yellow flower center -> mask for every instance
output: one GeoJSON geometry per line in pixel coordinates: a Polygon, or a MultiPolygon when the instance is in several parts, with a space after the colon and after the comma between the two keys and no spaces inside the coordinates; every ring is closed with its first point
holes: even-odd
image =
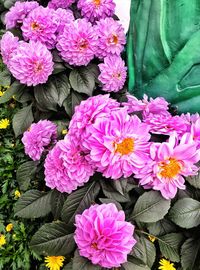
{"type": "Polygon", "coordinates": [[[39,30],[40,29],[40,25],[36,22],[32,22],[31,25],[31,29],[35,31],[39,30]]]}
{"type": "Polygon", "coordinates": [[[34,70],[37,74],[38,73],[43,70],[43,64],[39,62],[35,62],[34,65],[35,63],[34,70]]]}
{"type": "Polygon", "coordinates": [[[99,250],[98,249],[97,243],[92,243],[91,247],[95,249],[95,250],[99,250]]]}
{"type": "Polygon", "coordinates": [[[133,153],[134,147],[134,139],[132,138],[126,138],[120,143],[114,143],[114,145],[116,150],[114,151],[123,155],[127,155],[131,153],[132,151],[133,153]]]}
{"type": "Polygon", "coordinates": [[[113,34],[112,37],[111,36],[108,40],[108,43],[111,44],[117,45],[119,40],[118,41],[118,36],[115,34],[113,34]]]}
{"type": "Polygon", "coordinates": [[[161,177],[166,178],[172,178],[178,175],[181,169],[181,165],[180,162],[173,158],[171,158],[167,160],[160,163],[160,173],[159,173],[161,177]]]}
{"type": "Polygon", "coordinates": [[[86,49],[87,49],[88,45],[88,41],[86,40],[81,40],[79,44],[79,49],[82,51],[86,49]]]}
{"type": "Polygon", "coordinates": [[[93,2],[97,7],[100,6],[101,2],[101,0],[93,0],[93,2]]]}

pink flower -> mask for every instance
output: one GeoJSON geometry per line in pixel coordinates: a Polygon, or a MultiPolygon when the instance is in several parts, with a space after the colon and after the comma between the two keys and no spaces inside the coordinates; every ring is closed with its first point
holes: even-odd
{"type": "Polygon", "coordinates": [[[148,185],[155,190],[159,190],[164,198],[169,199],[174,198],[176,194],[178,189],[185,189],[185,181],[183,176],[189,176],[197,174],[198,168],[194,164],[200,160],[200,151],[196,149],[196,145],[192,139],[192,137],[189,138],[187,133],[182,138],[179,144],[176,136],[174,135],[170,136],[169,141],[162,143],[155,143],[151,145],[150,151],[151,161],[145,166],[141,169],[135,177],[140,179],[140,184],[145,186],[148,185]]]}
{"type": "Polygon", "coordinates": [[[56,10],[56,9],[60,8],[64,9],[68,8],[71,4],[75,2],[75,0],[51,0],[50,2],[49,0],[48,7],[51,8],[52,8],[56,10]]]}
{"type": "MultiPolygon", "coordinates": [[[[66,9],[58,8],[55,12],[56,16],[57,16],[56,18],[58,26],[57,31],[59,35],[63,33],[64,31],[64,29],[66,25],[72,23],[70,22],[74,21],[74,17],[73,13],[70,9],[66,9]]],[[[59,39],[59,37],[56,38],[59,39]]]]}
{"type": "Polygon", "coordinates": [[[75,140],[79,142],[81,146],[84,139],[86,144],[87,139],[90,135],[90,131],[92,124],[94,124],[95,123],[97,119],[101,119],[102,118],[107,117],[111,114],[113,110],[116,110],[116,108],[119,108],[120,104],[116,101],[110,98],[109,95],[100,95],[92,97],[91,97],[84,101],[82,101],[80,105],[75,107],[75,112],[71,120],[69,127],[69,133],[75,140]]]}
{"type": "Polygon", "coordinates": [[[103,267],[109,268],[116,267],[120,267],[123,263],[127,262],[127,256],[131,251],[136,242],[133,236],[134,230],[135,227],[130,223],[125,221],[125,215],[123,211],[119,211],[113,203],[98,205],[96,204],[87,209],[80,215],[76,215],[75,220],[76,231],[75,232],[75,240],[78,246],[79,251],[80,255],[89,259],[95,265],[97,264],[103,267]]]}
{"type": "Polygon", "coordinates": [[[80,66],[83,65],[87,65],[94,57],[97,39],[97,36],[91,24],[85,19],[79,19],[65,26],[63,34],[60,35],[58,40],[57,47],[57,48],[60,52],[61,57],[67,62],[72,65],[80,66]]]}
{"type": "Polygon", "coordinates": [[[196,143],[198,148],[200,149],[200,116],[195,122],[191,124],[191,128],[190,133],[193,139],[196,143]]]}
{"type": "Polygon", "coordinates": [[[28,130],[24,132],[22,140],[22,144],[23,143],[25,148],[25,152],[31,159],[35,161],[40,159],[42,154],[47,146],[51,143],[55,143],[57,135],[57,127],[55,124],[48,120],[41,120],[37,123],[33,123],[28,130]]]}
{"type": "Polygon", "coordinates": [[[113,0],[79,0],[77,5],[80,10],[81,8],[81,15],[86,18],[90,21],[93,22],[97,20],[103,19],[107,17],[111,17],[114,15],[115,7],[116,6],[113,0]]]}
{"type": "Polygon", "coordinates": [[[146,95],[145,94],[142,100],[138,100],[137,98],[133,96],[128,94],[127,97],[129,102],[122,104],[127,107],[129,113],[138,112],[140,111],[143,112],[143,117],[147,117],[150,113],[155,114],[170,115],[168,111],[169,107],[168,108],[169,104],[164,98],[160,97],[155,98],[157,99],[150,98],[149,102],[148,100],[148,96],[146,95]]]}
{"type": "Polygon", "coordinates": [[[23,21],[29,13],[31,11],[39,6],[39,5],[36,1],[24,2],[17,1],[13,7],[6,13],[5,18],[6,29],[10,29],[21,25],[23,22],[23,21]]]}
{"type": "Polygon", "coordinates": [[[95,31],[98,36],[98,40],[96,52],[96,56],[100,58],[101,59],[107,56],[117,55],[118,56],[120,55],[124,48],[126,41],[124,30],[121,24],[117,21],[116,21],[112,18],[108,18],[104,19],[101,19],[101,20],[97,22],[97,26],[95,26],[95,31]]]}
{"type": "Polygon", "coordinates": [[[31,41],[28,43],[21,41],[18,47],[10,60],[9,65],[9,69],[13,76],[23,84],[27,84],[29,86],[34,86],[45,83],[48,79],[49,75],[51,75],[53,70],[53,65],[52,54],[48,50],[45,45],[38,42],[31,41]]]}
{"type": "Polygon", "coordinates": [[[27,40],[39,41],[47,46],[48,49],[52,49],[55,47],[56,43],[56,33],[58,26],[56,20],[57,15],[56,15],[54,10],[47,7],[45,8],[41,6],[39,6],[39,7],[31,11],[27,17],[23,20],[23,24],[21,28],[23,35],[24,39],[27,40]]]}
{"type": "Polygon", "coordinates": [[[15,51],[17,49],[18,45],[18,41],[19,41],[18,37],[14,37],[14,35],[10,32],[6,32],[2,37],[1,42],[0,40],[1,53],[4,64],[6,64],[9,68],[9,62],[12,56],[13,51],[15,51]]]}
{"type": "Polygon", "coordinates": [[[90,137],[88,138],[86,144],[83,140],[83,145],[90,150],[90,156],[91,160],[97,168],[98,171],[103,173],[106,178],[118,179],[123,176],[128,177],[135,173],[137,173],[140,168],[143,168],[148,161],[149,155],[149,143],[150,135],[148,132],[148,126],[140,121],[140,119],[135,115],[130,117],[125,109],[119,109],[111,113],[110,117],[101,118],[97,119],[93,126],[90,137]]]}
{"type": "Polygon", "coordinates": [[[169,135],[175,132],[179,134],[180,135],[184,134],[187,130],[187,124],[182,117],[178,116],[172,116],[170,113],[166,114],[154,114],[150,113],[144,118],[144,122],[149,126],[151,134],[152,133],[169,135]]]}
{"type": "Polygon", "coordinates": [[[86,159],[86,155],[81,151],[78,145],[74,143],[74,140],[67,135],[64,140],[58,142],[54,148],[48,154],[44,164],[45,170],[45,177],[46,185],[52,189],[55,188],[61,192],[65,192],[70,193],[78,187],[82,186],[89,181],[90,177],[94,174],[94,170],[92,166],[88,162],[86,159]]]}
{"type": "Polygon", "coordinates": [[[101,72],[98,78],[101,82],[103,85],[103,90],[109,92],[117,92],[122,89],[126,80],[126,72],[127,68],[125,66],[125,62],[120,58],[122,57],[115,56],[112,56],[104,58],[104,63],[100,64],[99,63],[100,72],[101,72]]]}

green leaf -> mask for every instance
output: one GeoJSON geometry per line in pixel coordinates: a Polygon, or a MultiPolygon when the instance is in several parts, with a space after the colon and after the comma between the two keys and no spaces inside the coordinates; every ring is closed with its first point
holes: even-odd
{"type": "Polygon", "coordinates": [[[20,197],[16,203],[14,209],[15,215],[24,218],[37,218],[45,216],[51,211],[50,202],[51,196],[51,192],[46,193],[36,190],[29,190],[20,197]]]}
{"type": "Polygon", "coordinates": [[[100,270],[101,268],[101,267],[97,265],[93,265],[90,261],[85,258],[80,256],[78,250],[76,250],[73,261],[73,266],[72,270],[100,270]]]}
{"type": "Polygon", "coordinates": [[[20,189],[20,190],[25,191],[27,190],[30,184],[32,177],[35,173],[37,168],[37,162],[33,161],[28,161],[19,166],[19,168],[17,170],[16,175],[16,179],[19,185],[20,189]]]}
{"type": "Polygon", "coordinates": [[[76,106],[80,104],[83,99],[82,95],[72,90],[70,94],[65,100],[63,103],[63,105],[67,114],[68,114],[71,118],[74,113],[74,110],[76,106]]]}
{"type": "Polygon", "coordinates": [[[142,236],[141,236],[134,247],[133,248],[133,252],[130,254],[140,260],[151,269],[155,261],[156,257],[156,249],[153,243],[149,241],[149,240],[142,236]]]}
{"type": "Polygon", "coordinates": [[[11,80],[11,76],[10,72],[6,69],[0,72],[0,85],[5,87],[6,86],[10,86],[11,80]]]}
{"type": "Polygon", "coordinates": [[[94,182],[90,183],[82,188],[79,189],[70,194],[65,202],[63,207],[61,217],[62,215],[62,220],[69,224],[70,224],[74,223],[75,217],[76,214],[80,214],[81,213],[86,209],[90,207],[91,205],[95,200],[100,190],[100,186],[97,182],[93,181],[94,182]]]}
{"type": "Polygon", "coordinates": [[[100,202],[104,204],[108,204],[111,203],[115,204],[118,210],[123,210],[121,205],[119,204],[121,203],[119,203],[113,199],[101,198],[99,198],[100,202]]]}
{"type": "Polygon", "coordinates": [[[74,237],[73,233],[69,233],[69,231],[65,223],[60,222],[58,223],[48,223],[42,226],[35,234],[32,238],[30,245],[31,248],[38,254],[43,254],[51,256],[64,256],[71,253],[74,250],[75,246],[74,237]]]}
{"type": "Polygon", "coordinates": [[[65,265],[62,270],[72,270],[73,264],[72,260],[71,262],[65,265]]]}
{"type": "Polygon", "coordinates": [[[55,220],[60,218],[61,214],[61,211],[63,207],[65,201],[67,197],[67,194],[66,193],[62,193],[56,190],[53,190],[51,195],[51,199],[50,203],[51,205],[51,211],[53,214],[55,220]]]}
{"type": "Polygon", "coordinates": [[[153,235],[158,236],[164,235],[172,232],[176,232],[177,228],[176,225],[169,220],[167,219],[163,219],[154,223],[151,223],[147,224],[147,226],[149,233],[153,235]]]}
{"type": "Polygon", "coordinates": [[[33,121],[34,120],[32,110],[32,104],[31,104],[28,106],[23,108],[16,113],[13,118],[12,123],[13,129],[16,137],[17,137],[27,130],[29,128],[33,121]]]}
{"type": "Polygon", "coordinates": [[[163,256],[170,260],[175,262],[179,262],[180,260],[180,247],[184,239],[182,234],[180,233],[172,233],[159,237],[158,239],[160,250],[163,256]]]}
{"type": "Polygon", "coordinates": [[[7,89],[3,95],[3,96],[0,97],[0,104],[2,104],[8,101],[9,101],[12,96],[17,94],[18,92],[23,90],[25,87],[26,86],[19,83],[21,82],[17,81],[14,81],[11,86],[7,89]]]}
{"type": "Polygon", "coordinates": [[[198,175],[187,177],[186,179],[190,184],[191,185],[196,188],[199,189],[200,189],[200,173],[198,173],[198,175]]]}
{"type": "Polygon", "coordinates": [[[80,93],[84,93],[90,96],[92,95],[95,85],[95,76],[93,71],[89,69],[91,68],[89,67],[81,67],[75,69],[70,72],[69,80],[71,85],[74,90],[80,93]]]}
{"type": "Polygon", "coordinates": [[[185,198],[177,201],[171,209],[169,213],[169,216],[172,221],[176,224],[183,228],[192,228],[198,226],[200,223],[200,202],[190,198],[185,198]]]}
{"type": "Polygon", "coordinates": [[[182,246],[181,251],[181,261],[182,269],[185,270],[197,270],[199,269],[200,261],[200,239],[199,239],[190,238],[186,240],[182,246]]]}
{"type": "Polygon", "coordinates": [[[131,217],[131,219],[136,221],[148,223],[155,222],[162,219],[167,214],[170,207],[170,201],[165,199],[161,196],[159,192],[153,191],[149,191],[151,192],[146,192],[141,196],[139,198],[136,203],[133,211],[131,217]]]}
{"type": "Polygon", "coordinates": [[[124,264],[123,265],[124,270],[150,270],[150,268],[146,265],[141,264],[139,265],[136,264],[131,262],[128,262],[124,264]]]}

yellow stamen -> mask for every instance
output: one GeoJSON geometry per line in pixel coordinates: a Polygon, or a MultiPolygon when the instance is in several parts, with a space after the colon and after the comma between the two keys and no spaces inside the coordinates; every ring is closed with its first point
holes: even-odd
{"type": "Polygon", "coordinates": [[[93,2],[96,6],[100,6],[101,2],[101,0],[93,0],[93,2]]]}
{"type": "Polygon", "coordinates": [[[179,161],[178,162],[175,158],[171,158],[167,160],[162,162],[158,165],[160,165],[160,170],[159,175],[164,178],[172,178],[178,175],[181,169],[181,165],[179,161]]]}
{"type": "Polygon", "coordinates": [[[120,143],[114,143],[114,145],[116,148],[116,150],[115,151],[123,155],[127,155],[131,153],[132,151],[133,153],[134,147],[134,139],[132,138],[126,138],[120,143]]]}
{"type": "Polygon", "coordinates": [[[110,37],[108,41],[110,44],[114,44],[117,45],[119,40],[118,41],[118,36],[115,34],[113,34],[111,38],[110,37]]]}
{"type": "Polygon", "coordinates": [[[34,30],[39,30],[40,29],[40,25],[36,22],[32,22],[31,25],[31,29],[34,30]]]}

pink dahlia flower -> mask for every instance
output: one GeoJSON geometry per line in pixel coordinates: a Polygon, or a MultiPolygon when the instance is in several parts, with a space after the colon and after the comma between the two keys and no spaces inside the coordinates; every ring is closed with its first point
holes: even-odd
{"type": "Polygon", "coordinates": [[[170,136],[169,141],[159,144],[152,144],[150,150],[151,161],[144,167],[138,173],[135,177],[140,179],[140,184],[145,186],[147,185],[151,186],[155,190],[159,190],[164,198],[169,199],[174,198],[176,194],[178,189],[185,189],[185,184],[184,176],[196,175],[199,168],[193,164],[197,163],[200,159],[200,153],[192,139],[188,139],[187,133],[185,136],[183,136],[179,144],[176,136],[174,135],[170,136]]]}
{"type": "MultiPolygon", "coordinates": [[[[62,34],[66,25],[72,23],[70,22],[74,21],[74,17],[73,13],[70,9],[66,9],[58,8],[55,12],[56,16],[57,16],[56,18],[58,26],[57,31],[57,32],[59,35],[62,34]]],[[[58,37],[57,38],[58,40],[58,37]]]]}
{"type": "Polygon", "coordinates": [[[101,72],[98,78],[103,85],[103,90],[109,92],[117,92],[122,89],[126,80],[126,72],[127,68],[125,66],[125,62],[118,56],[112,56],[104,58],[104,63],[100,64],[99,63],[100,72],[101,72]]]}
{"type": "Polygon", "coordinates": [[[6,13],[5,18],[6,29],[11,29],[21,25],[26,17],[29,13],[31,11],[39,6],[39,4],[35,1],[29,1],[23,2],[17,1],[13,7],[6,13]]]}
{"type": "Polygon", "coordinates": [[[101,20],[97,22],[97,26],[95,26],[95,32],[97,36],[98,34],[98,39],[96,52],[96,56],[100,58],[101,59],[107,56],[117,55],[118,56],[120,55],[124,48],[126,41],[124,30],[121,24],[117,21],[116,21],[112,18],[107,18],[105,19],[101,19],[101,20]]]}
{"type": "Polygon", "coordinates": [[[2,38],[0,42],[1,53],[4,64],[6,64],[8,67],[9,69],[9,62],[12,56],[13,51],[15,51],[17,49],[19,41],[18,37],[14,37],[14,35],[10,32],[6,32],[2,37],[2,38]]]}
{"type": "Polygon", "coordinates": [[[93,22],[97,20],[103,19],[107,17],[111,17],[114,15],[115,7],[116,6],[113,0],[79,0],[78,3],[78,7],[81,11],[81,15],[86,18],[90,21],[93,22]]]}
{"type": "Polygon", "coordinates": [[[27,84],[29,86],[34,86],[45,83],[48,79],[49,75],[51,75],[53,70],[53,64],[52,55],[50,51],[46,47],[46,46],[38,42],[31,41],[28,43],[21,41],[18,47],[10,60],[9,64],[9,68],[13,76],[17,79],[23,84],[27,84]]]}
{"type": "Polygon", "coordinates": [[[31,159],[35,161],[40,159],[42,154],[47,146],[51,143],[55,143],[57,135],[57,127],[55,124],[48,120],[41,120],[37,123],[33,123],[28,130],[24,132],[22,139],[22,143],[23,143],[25,148],[25,152],[31,159]]]}
{"type": "Polygon", "coordinates": [[[123,263],[127,262],[127,256],[131,251],[136,242],[133,236],[134,231],[135,227],[130,223],[125,221],[125,215],[123,211],[119,211],[113,203],[109,203],[111,204],[94,205],[87,209],[80,215],[76,215],[75,220],[76,231],[75,232],[75,240],[78,246],[79,251],[80,255],[89,259],[95,265],[97,264],[103,267],[109,268],[116,267],[120,267],[123,263]]]}
{"type": "Polygon", "coordinates": [[[87,139],[90,135],[90,131],[92,124],[93,124],[99,119],[108,117],[112,112],[118,108],[119,108],[120,104],[116,101],[110,98],[109,95],[100,95],[92,97],[91,97],[84,101],[82,101],[80,105],[75,107],[75,112],[71,120],[69,127],[69,134],[74,138],[82,145],[82,142],[84,139],[86,144],[87,139]]]}
{"type": "Polygon", "coordinates": [[[140,168],[143,168],[148,161],[149,157],[149,144],[150,134],[148,133],[149,129],[147,125],[141,122],[139,118],[135,115],[133,116],[129,116],[125,108],[119,109],[112,113],[110,117],[102,118],[97,119],[93,126],[90,137],[88,138],[86,144],[83,140],[83,145],[90,150],[90,156],[91,160],[97,168],[98,171],[103,173],[106,178],[118,179],[123,176],[128,177],[135,173],[137,173],[140,168]]]}
{"type": "Polygon", "coordinates": [[[80,149],[74,142],[73,137],[71,140],[67,134],[64,140],[58,142],[52,150],[48,154],[44,164],[45,170],[45,177],[46,185],[52,189],[56,188],[58,191],[70,193],[78,187],[82,186],[89,181],[90,177],[94,174],[94,170],[92,166],[88,162],[84,153],[80,149]]]}
{"type": "Polygon", "coordinates": [[[170,115],[168,111],[169,107],[169,104],[164,98],[160,97],[155,98],[157,99],[150,98],[149,102],[148,99],[147,95],[144,95],[143,99],[142,100],[138,100],[137,98],[133,96],[128,94],[127,96],[128,100],[129,101],[123,104],[123,105],[127,107],[129,113],[138,112],[142,112],[144,117],[145,117],[151,113],[154,114],[170,115]]]}
{"type": "Polygon", "coordinates": [[[63,34],[59,36],[59,39],[57,44],[57,48],[60,52],[61,57],[67,62],[72,65],[80,66],[82,65],[86,65],[93,59],[95,52],[96,44],[97,40],[97,36],[91,24],[85,19],[79,19],[77,20],[76,20],[70,24],[65,26],[63,34]]]}
{"type": "Polygon", "coordinates": [[[172,116],[170,113],[166,114],[156,114],[150,113],[144,118],[144,122],[149,126],[150,130],[150,132],[156,134],[160,134],[169,135],[175,132],[180,135],[184,134],[187,130],[188,128],[187,124],[183,118],[177,115],[178,116],[172,116]]]}
{"type": "Polygon", "coordinates": [[[27,40],[39,41],[47,46],[48,49],[52,49],[55,47],[56,43],[56,33],[58,26],[56,19],[57,15],[56,15],[54,10],[47,7],[45,8],[41,6],[39,6],[39,7],[31,11],[28,16],[24,20],[21,29],[22,30],[24,39],[27,40]]]}
{"type": "Polygon", "coordinates": [[[75,0],[51,0],[50,2],[49,0],[48,7],[51,8],[52,8],[56,10],[56,9],[60,8],[64,9],[68,8],[71,4],[75,2],[75,0]]]}

